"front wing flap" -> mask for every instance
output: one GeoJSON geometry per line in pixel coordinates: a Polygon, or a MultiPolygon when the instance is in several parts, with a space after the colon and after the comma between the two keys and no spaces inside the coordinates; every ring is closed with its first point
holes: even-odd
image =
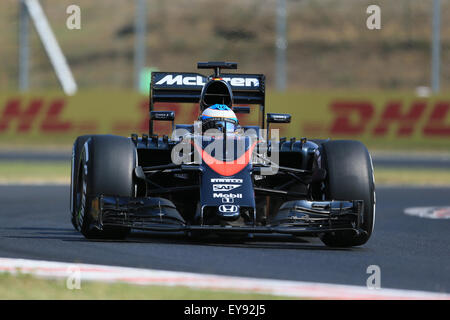
{"type": "Polygon", "coordinates": [[[326,233],[341,231],[349,231],[359,234],[366,232],[360,228],[363,215],[363,200],[349,201],[314,201],[300,200],[287,202],[281,206],[278,214],[265,225],[252,224],[240,226],[198,225],[191,225],[185,222],[172,202],[163,198],[133,198],[101,195],[92,200],[95,227],[102,230],[104,226],[119,226],[151,231],[162,231],[175,232],[179,231],[188,232],[192,231],[199,232],[236,233],[289,234],[293,235],[314,236],[326,233]]]}

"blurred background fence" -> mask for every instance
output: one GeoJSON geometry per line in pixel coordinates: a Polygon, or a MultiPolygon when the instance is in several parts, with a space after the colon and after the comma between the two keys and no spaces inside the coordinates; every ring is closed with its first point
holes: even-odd
{"type": "MultiPolygon", "coordinates": [[[[291,111],[302,124],[291,128],[287,133],[296,135],[315,134],[320,136],[339,135],[361,138],[371,145],[374,136],[381,146],[388,137],[404,139],[391,144],[396,147],[422,144],[428,138],[442,139],[436,144],[446,149],[450,135],[450,96],[446,93],[450,87],[450,20],[450,0],[440,0],[440,94],[428,96],[431,78],[433,4],[437,0],[235,0],[221,1],[199,0],[142,0],[146,6],[145,15],[146,29],[144,67],[167,71],[195,71],[197,61],[227,60],[239,62],[239,72],[263,73],[267,76],[269,109],[291,111]],[[277,33],[283,32],[283,25],[277,24],[277,8],[284,3],[286,13],[286,61],[286,95],[278,95],[276,83],[277,75],[277,33]],[[366,27],[367,7],[376,3],[381,9],[381,30],[370,30],[366,27]],[[362,130],[332,131],[336,121],[349,127],[362,123],[368,125],[362,130]],[[379,121],[391,123],[383,135],[373,135],[379,121]],[[426,129],[431,120],[440,131],[441,135],[430,135],[426,129]],[[424,109],[414,109],[414,101],[425,102],[424,109]],[[413,128],[409,135],[404,135],[404,126],[413,128]],[[364,103],[372,105],[372,113],[363,107],[364,103]],[[353,106],[335,107],[344,101],[353,106]],[[390,103],[401,103],[396,107],[389,107],[390,103]],[[321,124],[320,117],[327,114],[321,124]],[[411,137],[421,136],[417,141],[411,137]]],[[[45,118],[46,111],[63,119],[76,117],[82,114],[88,119],[94,106],[117,117],[134,110],[140,110],[143,99],[135,93],[135,52],[137,5],[139,0],[39,0],[76,80],[80,96],[74,100],[64,97],[53,68],[32,23],[29,26],[29,79],[27,92],[19,94],[19,0],[1,0],[0,6],[0,143],[11,139],[19,133],[27,141],[26,132],[19,131],[20,123],[17,115],[31,110],[30,103],[36,99],[44,98],[41,117],[45,118]],[[77,4],[81,9],[81,30],[69,30],[66,26],[67,6],[77,4]],[[61,96],[65,102],[62,107],[49,107],[52,101],[61,96]],[[118,99],[106,98],[113,91],[125,93],[118,99]],[[10,107],[17,97],[21,100],[21,107],[10,107]],[[98,105],[109,105],[103,110],[98,105]]],[[[86,125],[71,133],[70,137],[93,128],[86,125]]],[[[29,132],[38,130],[42,124],[32,124],[29,132]]],[[[112,126],[103,126],[101,132],[112,130],[112,126]]]]}
{"type": "MultiPolygon", "coordinates": [[[[379,1],[353,0],[286,0],[287,50],[287,87],[291,89],[306,88],[353,88],[406,89],[430,85],[431,69],[432,7],[433,0],[384,0],[379,1]],[[366,8],[371,4],[380,5],[382,26],[381,30],[367,30],[366,25],[366,8]]],[[[267,75],[269,86],[275,85],[276,0],[236,0],[220,1],[198,0],[147,0],[146,4],[147,10],[146,65],[162,70],[193,71],[196,61],[209,60],[230,60],[239,62],[239,69],[244,72],[261,72],[267,75]]],[[[40,0],[41,3],[80,88],[108,87],[133,88],[133,69],[135,26],[135,1],[125,0],[40,0]],[[66,9],[71,3],[81,7],[81,30],[66,29],[66,9]]],[[[1,90],[16,90],[18,85],[18,21],[19,11],[18,0],[1,0],[0,5],[0,84],[1,90]]],[[[34,29],[30,25],[30,88],[36,90],[58,87],[56,77],[34,29]]],[[[441,0],[441,44],[442,48],[441,87],[447,90],[450,86],[450,21],[445,18],[450,16],[450,0],[441,0]]]]}

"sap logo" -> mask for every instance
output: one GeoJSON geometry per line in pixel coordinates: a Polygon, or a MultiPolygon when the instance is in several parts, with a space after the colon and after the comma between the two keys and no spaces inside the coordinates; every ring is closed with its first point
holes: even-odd
{"type": "Polygon", "coordinates": [[[213,193],[213,198],[222,198],[238,199],[242,199],[242,194],[229,194],[217,193],[213,193]]]}
{"type": "Polygon", "coordinates": [[[210,180],[212,181],[210,182],[215,183],[243,183],[243,179],[239,179],[223,178],[214,178],[210,180]]]}
{"type": "Polygon", "coordinates": [[[220,205],[219,208],[219,212],[224,213],[235,213],[239,211],[239,207],[235,205],[220,205]]]}
{"type": "Polygon", "coordinates": [[[213,187],[213,191],[230,191],[236,188],[240,187],[240,185],[232,184],[214,184],[213,187]]]}

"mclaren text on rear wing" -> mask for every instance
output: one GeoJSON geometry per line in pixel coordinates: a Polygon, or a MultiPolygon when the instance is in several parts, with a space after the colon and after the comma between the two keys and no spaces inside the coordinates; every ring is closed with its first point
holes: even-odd
{"type": "MultiPolygon", "coordinates": [[[[154,72],[152,75],[150,90],[150,105],[156,102],[198,102],[200,98],[202,88],[209,79],[209,77],[196,73],[170,72],[154,72]]],[[[235,104],[264,104],[265,92],[265,76],[261,74],[229,74],[221,73],[220,78],[229,83],[232,89],[235,104]]]]}

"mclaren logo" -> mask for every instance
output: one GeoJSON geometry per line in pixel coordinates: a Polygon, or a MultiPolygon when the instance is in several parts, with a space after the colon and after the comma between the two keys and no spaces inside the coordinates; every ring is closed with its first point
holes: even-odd
{"type": "MultiPolygon", "coordinates": [[[[197,86],[201,86],[205,85],[205,78],[201,76],[197,75],[188,76],[184,76],[180,74],[176,75],[172,74],[168,74],[156,83],[156,85],[169,85],[167,86],[176,85],[197,86]]],[[[234,87],[259,87],[259,82],[258,78],[250,77],[224,77],[223,80],[227,82],[234,87]]]]}
{"type": "Polygon", "coordinates": [[[240,187],[240,185],[234,184],[213,184],[213,191],[226,191],[230,191],[236,188],[240,187]]]}
{"type": "Polygon", "coordinates": [[[164,77],[155,84],[158,85],[183,85],[198,86],[202,86],[205,84],[204,79],[202,76],[191,76],[175,75],[169,74],[164,77]]]}

